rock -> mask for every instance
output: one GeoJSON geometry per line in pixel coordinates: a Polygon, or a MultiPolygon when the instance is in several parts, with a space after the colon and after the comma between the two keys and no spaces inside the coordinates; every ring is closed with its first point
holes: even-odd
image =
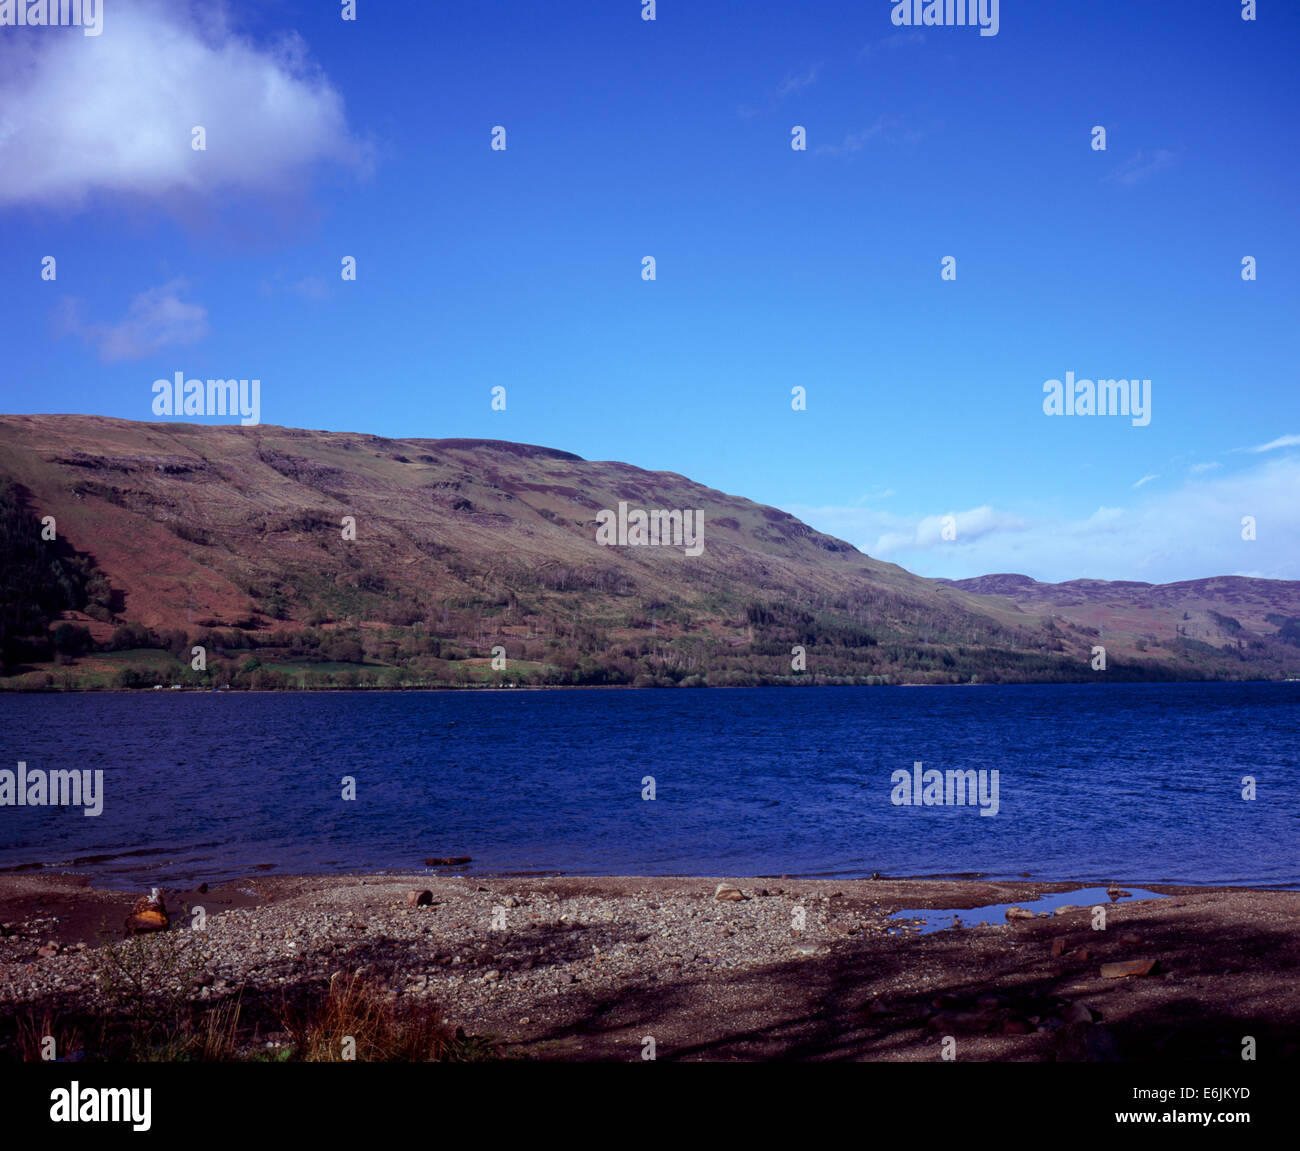
{"type": "Polygon", "coordinates": [[[1131,976],[1144,976],[1157,971],[1159,965],[1158,961],[1146,959],[1115,962],[1101,965],[1100,973],[1102,978],[1113,979],[1123,978],[1131,976]]]}
{"type": "Polygon", "coordinates": [[[1014,906],[1007,909],[1005,917],[1008,921],[1019,920],[1028,920],[1036,918],[1036,913],[1018,906],[1014,906]]]}
{"type": "Polygon", "coordinates": [[[457,866],[470,863],[473,857],[435,857],[424,860],[426,866],[440,867],[451,866],[457,866]]]}
{"type": "Polygon", "coordinates": [[[956,1012],[937,1014],[930,1019],[927,1025],[930,1029],[942,1033],[957,1031],[968,1032],[985,1032],[997,1022],[995,1015],[989,1012],[956,1012]]]}
{"type": "Polygon", "coordinates": [[[1131,897],[1131,893],[1113,884],[1107,888],[1106,893],[1112,902],[1117,901],[1122,898],[1131,897]]]}
{"type": "Polygon", "coordinates": [[[1059,937],[1053,940],[1051,947],[1051,955],[1054,957],[1060,957],[1065,953],[1067,946],[1067,940],[1063,937],[1059,937]]]}
{"type": "Polygon", "coordinates": [[[412,890],[406,894],[406,905],[415,907],[430,906],[432,903],[432,892],[428,890],[422,890],[418,891],[412,890]]]}
{"type": "Polygon", "coordinates": [[[46,945],[38,949],[37,956],[44,958],[52,958],[59,954],[57,946],[51,945],[46,945]]]}
{"type": "Polygon", "coordinates": [[[1056,1061],[1071,1062],[1118,1062],[1120,1057],[1114,1035],[1106,1028],[1090,1023],[1069,1023],[1056,1033],[1056,1061]]]}
{"type": "Polygon", "coordinates": [[[206,894],[209,889],[209,885],[205,882],[201,882],[196,889],[198,893],[202,894],[206,894]]]}
{"type": "Polygon", "coordinates": [[[1005,1036],[1030,1034],[1034,1031],[1034,1027],[1027,1021],[1019,1019],[1012,1018],[1004,1021],[1001,1028],[1001,1034],[1005,1036]]]}
{"type": "Polygon", "coordinates": [[[519,902],[518,899],[512,896],[506,896],[500,901],[502,906],[509,908],[515,908],[519,906],[519,902]]]}
{"type": "Polygon", "coordinates": [[[493,983],[498,982],[501,978],[501,971],[498,969],[492,969],[487,971],[483,977],[484,982],[493,983]]]}
{"type": "Polygon", "coordinates": [[[1135,934],[1129,933],[1119,937],[1119,943],[1123,945],[1132,946],[1137,946],[1141,944],[1141,938],[1135,934]]]}
{"type": "Polygon", "coordinates": [[[166,911],[162,895],[158,888],[153,888],[150,895],[139,898],[124,922],[127,935],[132,935],[167,929],[171,924],[166,911]]]}
{"type": "Polygon", "coordinates": [[[1091,1024],[1094,1020],[1094,1012],[1084,1004],[1076,1002],[1069,1002],[1059,1013],[1060,1017],[1066,1024],[1075,1024],[1082,1023],[1091,1024]]]}
{"type": "Polygon", "coordinates": [[[715,890],[714,899],[720,901],[738,901],[746,899],[743,892],[738,888],[730,884],[720,882],[715,890]]]}
{"type": "Polygon", "coordinates": [[[1082,909],[1076,905],[1063,905],[1055,909],[1054,915],[1059,916],[1082,909]]]}

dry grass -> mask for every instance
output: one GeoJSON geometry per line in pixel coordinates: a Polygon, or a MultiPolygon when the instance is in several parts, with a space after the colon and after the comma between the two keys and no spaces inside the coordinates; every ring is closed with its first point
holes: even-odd
{"type": "Polygon", "coordinates": [[[85,1049],[80,1030],[76,1025],[58,1021],[49,1013],[38,1018],[34,1016],[20,1017],[17,1021],[17,1050],[19,1059],[23,1061],[44,1061],[64,1059],[85,1049]]]}
{"type": "Polygon", "coordinates": [[[385,999],[376,987],[361,976],[340,973],[332,979],[325,999],[304,1012],[289,1013],[283,1022],[292,1038],[294,1059],[312,1062],[362,1061],[377,1062],[470,1061],[495,1057],[490,1040],[467,1037],[460,1029],[453,1033],[441,1018],[441,1009],[435,1005],[407,1000],[399,1003],[385,999]]]}

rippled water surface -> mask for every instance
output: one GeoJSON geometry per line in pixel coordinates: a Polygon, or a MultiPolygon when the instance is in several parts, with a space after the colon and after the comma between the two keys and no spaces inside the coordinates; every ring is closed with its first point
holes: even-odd
{"type": "Polygon", "coordinates": [[[0,807],[0,868],[39,863],[86,871],[104,882],[175,884],[273,871],[420,869],[430,856],[473,856],[475,870],[607,874],[903,876],[974,874],[1088,881],[1227,883],[1300,886],[1300,683],[1266,684],[300,694],[190,693],[0,696],[0,769],[103,769],[106,806],[98,818],[67,808],[0,807]],[[927,769],[999,771],[999,814],[983,818],[977,806],[895,806],[890,776],[918,761],[927,769]],[[356,800],[340,799],[344,775],[356,780],[356,800]],[[1256,779],[1257,800],[1241,799],[1244,776],[1256,779]],[[645,776],[654,777],[657,799],[641,799],[645,776]]]}

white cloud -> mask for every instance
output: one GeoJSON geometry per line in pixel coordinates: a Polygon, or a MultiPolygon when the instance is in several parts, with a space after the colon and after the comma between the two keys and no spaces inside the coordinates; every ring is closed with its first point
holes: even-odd
{"type": "Polygon", "coordinates": [[[1158,474],[1147,474],[1131,485],[1131,489],[1137,489],[1159,478],[1158,474]]]}
{"type": "Polygon", "coordinates": [[[819,63],[812,65],[804,75],[787,75],[776,88],[776,98],[780,99],[812,85],[817,81],[823,64],[819,63]]]}
{"type": "Polygon", "coordinates": [[[1267,443],[1253,447],[1247,450],[1256,453],[1262,453],[1286,447],[1300,446],[1300,435],[1288,434],[1277,438],[1267,443]]]}
{"type": "Polygon", "coordinates": [[[877,118],[876,122],[872,125],[859,131],[846,134],[839,145],[827,145],[817,148],[816,152],[820,154],[845,155],[859,151],[874,138],[885,131],[884,116],[877,118]]]}
{"type": "Polygon", "coordinates": [[[1176,160],[1175,154],[1167,150],[1158,149],[1149,155],[1140,150],[1127,160],[1121,163],[1112,173],[1112,179],[1127,185],[1138,183],[1172,166],[1176,160]]]}
{"type": "Polygon", "coordinates": [[[925,33],[914,30],[912,31],[892,34],[873,43],[867,43],[861,49],[859,55],[865,58],[873,55],[883,48],[893,51],[901,48],[925,43],[925,33]]]}
{"type": "Polygon", "coordinates": [[[64,330],[80,336],[96,345],[102,361],[109,363],[145,358],[165,348],[193,344],[208,334],[207,311],[202,305],[181,300],[181,296],[187,289],[186,281],[178,279],[138,294],[132,301],[125,316],[114,324],[86,324],[81,320],[82,304],[74,299],[64,298],[62,319],[64,330]]]}
{"type": "Polygon", "coordinates": [[[39,34],[5,38],[0,67],[0,203],[80,202],[93,190],[159,197],[179,190],[208,196],[232,190],[279,191],[301,186],[306,170],[324,160],[364,168],[366,150],[349,134],[340,93],[307,61],[304,43],[293,33],[272,46],[259,46],[233,32],[219,13],[179,0],[117,0],[105,14],[102,36],[39,34]],[[206,152],[191,149],[191,131],[198,124],[206,130],[206,152]]]}
{"type": "Polygon", "coordinates": [[[1195,474],[1201,474],[1222,467],[1221,463],[1216,460],[1211,462],[1193,464],[1190,471],[1195,474]]]}
{"type": "Polygon", "coordinates": [[[811,507],[784,505],[785,509],[820,530],[850,541],[862,551],[923,575],[962,578],[999,572],[1019,572],[1050,583],[1077,578],[1126,579],[1166,582],[1228,574],[1248,574],[1277,579],[1300,579],[1300,463],[1296,456],[1278,456],[1232,474],[1215,473],[1186,479],[1178,488],[1141,490],[1126,507],[1104,506],[1081,518],[1025,517],[986,506],[957,514],[957,540],[945,542],[936,528],[942,517],[928,516],[917,521],[871,506],[811,507]],[[1253,515],[1257,524],[1257,540],[1243,541],[1241,519],[1253,515]]]}

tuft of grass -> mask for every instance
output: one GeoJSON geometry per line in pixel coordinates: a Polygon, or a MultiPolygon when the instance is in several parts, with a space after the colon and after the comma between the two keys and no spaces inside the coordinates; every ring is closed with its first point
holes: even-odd
{"type": "Polygon", "coordinates": [[[283,1022],[292,1039],[295,1059],[310,1062],[337,1062],[354,1060],[370,1062],[479,1061],[498,1058],[492,1037],[469,1037],[459,1028],[453,1033],[441,1018],[441,1009],[432,1003],[409,1000],[394,1002],[383,997],[374,985],[361,976],[338,973],[332,978],[326,997],[304,1011],[287,1011],[283,1022]]]}
{"type": "Polygon", "coordinates": [[[26,1062],[57,1060],[65,1060],[84,1049],[81,1033],[75,1025],[59,1023],[51,1013],[39,1017],[29,1014],[16,1019],[16,1045],[19,1059],[26,1062]],[[54,1044],[51,1051],[48,1041],[52,1039],[54,1044]]]}

